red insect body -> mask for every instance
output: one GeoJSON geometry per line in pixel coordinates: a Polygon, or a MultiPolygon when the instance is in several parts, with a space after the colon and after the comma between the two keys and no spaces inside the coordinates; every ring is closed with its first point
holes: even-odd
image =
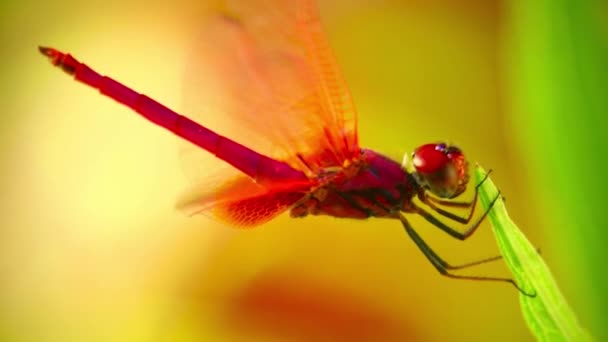
{"type": "MultiPolygon", "coordinates": [[[[304,203],[294,210],[299,212],[298,216],[309,214],[323,214],[337,217],[352,218],[360,218],[392,216],[400,210],[404,200],[410,200],[415,194],[415,182],[408,175],[400,164],[371,150],[363,150],[357,163],[345,168],[322,169],[315,179],[310,179],[301,171],[295,169],[284,162],[278,161],[256,152],[228,138],[224,137],[177,113],[148,97],[135,91],[108,77],[101,75],[73,57],[51,48],[41,48],[41,52],[50,57],[53,63],[74,76],[76,80],[98,89],[103,94],[133,109],[147,119],[217,156],[245,174],[269,191],[260,191],[257,186],[246,179],[242,179],[229,187],[226,192],[236,191],[251,194],[240,200],[216,205],[220,216],[238,225],[246,226],[257,225],[264,222],[289,208],[306,196],[311,189],[318,188],[312,195],[317,201],[314,205],[304,203]],[[317,193],[323,193],[320,199],[317,193]]],[[[334,157],[318,157],[321,165],[328,164],[326,160],[334,157]]]]}
{"type": "MultiPolygon", "coordinates": [[[[462,152],[456,147],[443,144],[429,144],[418,147],[413,156],[414,173],[407,172],[399,163],[371,150],[360,148],[358,143],[356,113],[348,90],[323,32],[314,1],[300,0],[251,0],[232,3],[234,11],[218,15],[207,28],[196,56],[206,60],[195,65],[209,65],[207,70],[189,73],[189,77],[198,75],[215,85],[202,94],[196,92],[195,99],[215,104],[273,147],[267,152],[244,140],[245,134],[239,136],[240,143],[221,135],[108,77],[101,75],[69,55],[50,48],[39,48],[53,63],[81,82],[99,90],[103,94],[131,108],[147,119],[218,157],[240,171],[241,175],[197,188],[178,205],[192,214],[210,211],[220,218],[236,226],[251,227],[259,225],[288,210],[294,218],[310,214],[359,219],[378,217],[399,219],[410,237],[441,274],[454,278],[510,282],[527,295],[513,280],[504,278],[462,276],[449,273],[451,269],[462,268],[449,265],[430,249],[401,213],[406,212],[415,213],[453,237],[464,240],[474,233],[487,211],[463,233],[446,225],[412,201],[417,197],[438,214],[460,223],[467,223],[471,220],[477,197],[477,189],[472,202],[453,202],[446,200],[460,195],[466,188],[468,181],[468,165],[462,152]],[[438,207],[438,205],[471,209],[468,218],[462,218],[438,207]]],[[[464,267],[498,259],[490,258],[464,267]]],[[[194,109],[192,113],[207,113],[194,109]]]]}
{"type": "MultiPolygon", "coordinates": [[[[199,92],[192,97],[219,104],[228,113],[237,117],[257,135],[265,137],[279,149],[266,154],[217,133],[110,78],[101,75],[69,55],[50,48],[39,48],[52,62],[81,82],[99,90],[103,94],[131,108],[149,120],[222,159],[244,174],[215,184],[206,184],[179,205],[192,215],[211,210],[216,216],[238,226],[255,226],[267,221],[289,208],[295,217],[320,214],[346,218],[397,217],[398,213],[408,208],[412,198],[426,187],[449,193],[457,180],[445,178],[441,171],[452,163],[450,157],[430,144],[419,148],[413,164],[420,171],[417,177],[405,171],[400,164],[378,153],[358,146],[356,115],[350,94],[324,35],[314,1],[261,1],[237,2],[227,6],[231,10],[209,21],[200,44],[194,55],[210,66],[191,75],[204,75],[204,81],[214,84],[223,91],[214,99],[212,87],[206,94],[199,92]]],[[[459,171],[465,170],[466,162],[462,160],[459,171]]],[[[205,112],[194,109],[195,113],[205,112]]]]}
{"type": "Polygon", "coordinates": [[[301,207],[293,209],[299,214],[293,216],[303,216],[308,213],[315,214],[322,214],[344,218],[393,217],[402,209],[404,202],[410,201],[415,194],[418,188],[414,179],[404,170],[400,164],[372,150],[362,149],[361,154],[360,164],[354,174],[350,175],[343,170],[320,175],[319,180],[327,179],[324,185],[311,196],[318,201],[302,204],[306,209],[301,207]]]}

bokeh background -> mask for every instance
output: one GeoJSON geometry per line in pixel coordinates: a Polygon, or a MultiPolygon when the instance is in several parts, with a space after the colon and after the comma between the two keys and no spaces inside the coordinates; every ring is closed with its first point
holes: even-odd
{"type": "MultiPolygon", "coordinates": [[[[4,107],[0,129],[0,277],[0,341],[532,341],[521,315],[516,290],[506,285],[449,280],[440,277],[395,222],[384,220],[352,221],[322,217],[293,220],[285,215],[256,230],[238,231],[204,217],[187,218],[173,209],[175,200],[187,183],[179,158],[177,139],[102,96],[60,74],[35,49],[41,43],[67,50],[88,64],[175,109],[180,109],[187,54],[202,3],[183,0],[168,2],[131,0],[119,1],[4,1],[0,4],[0,101],[4,107]]],[[[579,319],[600,341],[608,338],[603,322],[608,313],[606,231],[603,196],[607,188],[604,173],[608,104],[608,7],[604,1],[446,1],[339,1],[320,2],[322,18],[358,107],[361,143],[398,159],[421,143],[446,139],[460,145],[474,161],[494,170],[493,179],[506,196],[509,213],[543,254],[579,319]]],[[[488,223],[469,241],[458,242],[414,217],[413,224],[435,249],[450,262],[461,263],[498,253],[488,223]]],[[[506,268],[499,263],[469,270],[480,275],[508,275],[506,268]]],[[[210,113],[209,122],[223,120],[221,113],[210,113]]],[[[221,162],[217,161],[204,166],[211,170],[221,162]]]]}

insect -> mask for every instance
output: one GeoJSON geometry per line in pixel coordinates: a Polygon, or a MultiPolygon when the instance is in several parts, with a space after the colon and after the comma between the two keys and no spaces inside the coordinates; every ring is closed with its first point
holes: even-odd
{"type": "Polygon", "coordinates": [[[462,151],[456,146],[443,143],[430,143],[418,147],[411,156],[412,171],[408,171],[404,165],[377,152],[359,146],[356,113],[352,99],[324,33],[314,1],[259,1],[237,2],[209,22],[204,40],[208,48],[199,56],[210,65],[208,75],[222,94],[221,109],[238,119],[260,137],[273,144],[273,148],[263,153],[235,139],[223,136],[108,77],[101,75],[69,54],[47,47],[38,48],[52,63],[79,81],[98,90],[103,94],[132,109],[153,123],[162,127],[229,164],[241,173],[226,180],[181,204],[192,214],[210,212],[235,226],[252,227],[260,225],[287,211],[295,218],[310,215],[326,215],[340,218],[363,219],[374,217],[390,218],[400,221],[406,232],[440,274],[452,278],[507,282],[526,294],[512,279],[506,278],[457,275],[450,271],[500,259],[496,257],[458,266],[449,264],[433,251],[410,224],[404,214],[417,214],[452,237],[463,240],[473,235],[490,209],[473,221],[478,195],[478,185],[471,201],[455,201],[465,190],[469,182],[468,163],[462,151]],[[461,232],[444,223],[437,216],[469,226],[461,232]],[[467,217],[460,217],[444,208],[469,208],[467,217]],[[427,205],[434,214],[413,202],[416,198],[427,205]]]}

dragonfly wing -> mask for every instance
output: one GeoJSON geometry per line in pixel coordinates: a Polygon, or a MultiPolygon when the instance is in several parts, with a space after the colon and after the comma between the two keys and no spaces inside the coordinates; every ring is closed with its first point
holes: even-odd
{"type": "Polygon", "coordinates": [[[215,218],[239,227],[250,228],[266,222],[287,210],[306,195],[308,189],[293,187],[287,185],[283,188],[267,189],[254,182],[248,177],[240,175],[225,183],[222,187],[211,192],[207,191],[197,191],[183,197],[178,204],[178,208],[191,215],[208,212],[215,218]]]}
{"type": "MultiPolygon", "coordinates": [[[[208,17],[191,54],[184,90],[185,114],[200,123],[263,154],[285,162],[313,177],[324,167],[342,167],[346,161],[358,158],[359,150],[357,135],[356,112],[348,89],[323,32],[316,4],[312,1],[266,0],[240,1],[227,1],[224,7],[208,17]],[[220,116],[222,120],[211,120],[220,116]]],[[[242,178],[237,186],[225,176],[210,178],[201,160],[205,159],[204,152],[189,144],[182,149],[186,168],[194,180],[208,191],[201,193],[195,189],[189,193],[196,195],[182,207],[202,213],[208,210],[234,223],[261,222],[265,216],[255,216],[256,220],[248,221],[237,215],[237,209],[248,213],[254,202],[264,200],[270,201],[268,205],[282,208],[292,200],[289,189],[257,189],[242,178]],[[200,183],[201,179],[213,180],[200,183]]]]}
{"type": "Polygon", "coordinates": [[[198,39],[186,82],[186,113],[204,125],[208,125],[210,116],[220,113],[225,115],[227,127],[219,127],[231,138],[262,153],[287,162],[293,167],[313,174],[321,167],[343,165],[345,161],[358,157],[359,150],[357,136],[355,109],[349,92],[324,34],[314,1],[255,0],[251,1],[227,1],[220,13],[210,17],[198,39]],[[231,130],[240,133],[230,135],[231,130]]]}

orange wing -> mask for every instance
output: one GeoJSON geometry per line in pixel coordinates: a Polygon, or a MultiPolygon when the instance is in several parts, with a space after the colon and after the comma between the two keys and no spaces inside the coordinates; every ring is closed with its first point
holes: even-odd
{"type": "Polygon", "coordinates": [[[182,210],[191,215],[208,212],[218,219],[240,227],[252,227],[266,222],[288,209],[307,194],[308,188],[292,186],[288,184],[280,188],[267,189],[256,183],[246,176],[238,176],[214,191],[205,193],[199,192],[197,196],[183,198],[178,205],[182,210]]]}
{"type": "Polygon", "coordinates": [[[227,129],[227,135],[245,145],[252,147],[262,153],[288,162],[299,169],[315,171],[321,166],[340,166],[348,159],[357,158],[359,151],[356,128],[356,115],[351,97],[323,32],[314,1],[262,0],[246,1],[236,0],[225,5],[221,14],[210,17],[193,52],[193,70],[188,69],[187,88],[196,89],[197,93],[187,93],[186,103],[187,113],[205,125],[213,126],[210,121],[214,114],[223,113],[239,131],[239,136],[228,134],[234,129],[227,129]]]}
{"type": "MultiPolygon", "coordinates": [[[[322,168],[332,166],[342,167],[346,161],[358,158],[359,152],[355,110],[350,93],[342,77],[332,52],[325,37],[314,1],[263,0],[243,1],[227,1],[220,13],[210,17],[197,41],[186,80],[185,114],[199,122],[261,153],[286,162],[313,177],[322,168]],[[222,113],[222,127],[211,119],[222,113]]],[[[222,198],[229,187],[222,186],[213,191],[214,196],[202,196],[194,203],[205,208],[221,203],[210,198],[222,198]]],[[[188,147],[185,151],[192,166],[197,167],[201,152],[188,147]]],[[[249,198],[245,191],[227,194],[233,204],[249,198]]],[[[208,175],[198,172],[193,179],[199,179],[208,175]]],[[[236,210],[237,206],[226,206],[229,210],[236,210]]]]}
{"type": "Polygon", "coordinates": [[[237,201],[224,203],[217,205],[214,209],[214,214],[221,219],[236,226],[250,228],[264,223],[284,212],[305,196],[305,193],[289,191],[283,192],[271,192],[267,194],[256,197],[242,199],[237,201]]]}

